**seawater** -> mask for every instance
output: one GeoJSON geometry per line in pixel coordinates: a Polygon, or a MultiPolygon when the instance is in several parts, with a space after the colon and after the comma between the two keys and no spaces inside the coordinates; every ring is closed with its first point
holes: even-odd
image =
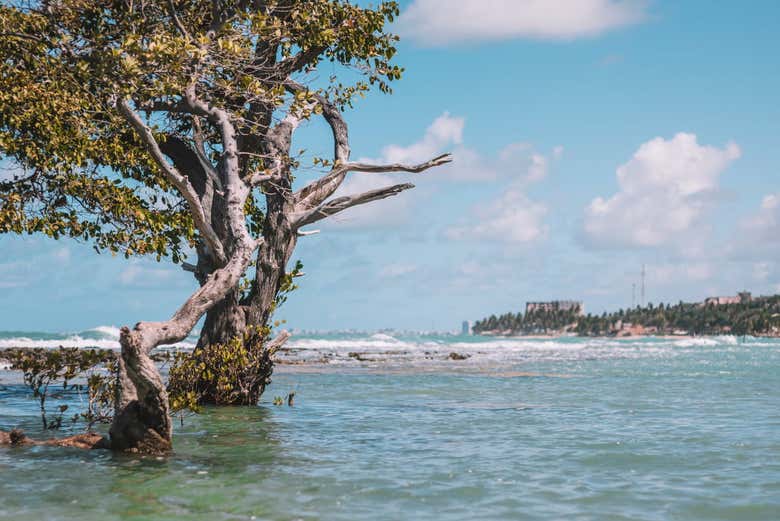
{"type": "MultiPolygon", "coordinates": [[[[750,338],[640,339],[491,339],[430,335],[300,335],[293,340],[258,408],[215,408],[176,424],[174,455],[162,460],[58,448],[0,448],[0,519],[139,519],[406,520],[410,519],[745,520],[780,520],[780,341],[750,338]],[[294,390],[295,407],[275,407],[271,401],[294,390]],[[453,352],[467,357],[464,361],[449,358],[453,352]]],[[[0,371],[0,430],[21,426],[32,436],[42,437],[35,403],[9,371],[0,371]]],[[[0,333],[0,345],[27,337],[32,345],[53,346],[64,339],[115,348],[115,330],[107,329],[66,335],[0,333]]],[[[76,408],[80,397],[65,396],[76,408]]]]}

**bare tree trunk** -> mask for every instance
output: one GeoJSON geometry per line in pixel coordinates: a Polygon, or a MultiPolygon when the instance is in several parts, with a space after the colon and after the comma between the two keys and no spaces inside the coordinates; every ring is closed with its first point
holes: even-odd
{"type": "Polygon", "coordinates": [[[119,377],[115,416],[110,431],[112,448],[116,450],[151,453],[164,453],[171,449],[171,427],[167,392],[157,367],[148,354],[159,345],[174,343],[185,338],[203,314],[235,288],[248,265],[254,250],[254,243],[242,242],[227,265],[211,274],[205,284],[193,294],[168,322],[140,322],[131,330],[125,326],[120,333],[121,356],[119,362],[119,377]]]}
{"type": "Polygon", "coordinates": [[[239,302],[237,290],[231,293],[222,301],[209,310],[198,341],[198,347],[217,343],[224,344],[245,333],[247,327],[266,327],[275,309],[275,302],[286,273],[286,268],[297,244],[297,233],[283,212],[275,212],[267,217],[264,227],[264,244],[258,249],[257,262],[257,271],[250,294],[243,302],[239,302]]]}
{"type": "Polygon", "coordinates": [[[121,100],[117,106],[146,143],[150,152],[161,168],[187,199],[195,222],[213,257],[221,267],[208,274],[200,287],[167,322],[139,322],[133,329],[123,328],[120,335],[121,354],[119,368],[115,416],[110,431],[112,448],[116,450],[153,453],[164,453],[171,449],[171,426],[167,393],[159,371],[149,355],[158,346],[178,342],[185,338],[203,315],[235,289],[251,261],[257,242],[251,238],[247,229],[244,206],[251,189],[238,175],[238,157],[234,131],[225,112],[209,107],[195,97],[194,92],[187,92],[188,101],[197,111],[207,113],[221,129],[224,149],[222,167],[224,190],[224,212],[221,216],[230,237],[226,248],[211,225],[209,216],[188,179],[164,159],[151,130],[130,107],[126,100],[121,100]]]}
{"type": "MultiPolygon", "coordinates": [[[[245,334],[250,327],[261,329],[266,328],[275,309],[276,299],[286,274],[286,267],[297,243],[297,233],[283,211],[289,211],[283,199],[279,197],[276,205],[269,205],[275,210],[267,215],[264,227],[264,241],[257,253],[257,270],[250,293],[243,302],[239,302],[237,289],[232,292],[222,301],[209,310],[198,341],[198,349],[214,344],[226,344],[245,334]]],[[[259,374],[251,375],[250,381],[261,383],[269,381],[273,371],[273,363],[269,354],[267,363],[258,365],[259,374]]],[[[247,399],[224,405],[256,405],[266,385],[253,386],[247,399]]],[[[254,354],[259,357],[266,358],[267,345],[263,342],[254,342],[246,348],[261,351],[254,354]]],[[[205,391],[199,400],[204,403],[217,403],[217,397],[205,391]]],[[[246,382],[237,381],[232,384],[241,388],[246,382]]]]}
{"type": "Polygon", "coordinates": [[[160,374],[154,362],[148,355],[143,347],[143,332],[137,329],[132,331],[128,327],[123,327],[120,334],[121,356],[119,360],[119,382],[115,417],[110,429],[111,445],[114,450],[148,453],[165,453],[171,450],[171,426],[167,393],[160,374]]]}
{"type": "Polygon", "coordinates": [[[265,242],[258,252],[257,263],[257,273],[247,307],[247,324],[263,327],[267,326],[270,318],[275,310],[276,299],[286,273],[286,268],[297,244],[297,232],[289,221],[287,216],[292,212],[283,210],[274,213],[266,221],[264,228],[264,236],[265,242]]]}
{"type": "Polygon", "coordinates": [[[247,320],[247,308],[239,302],[239,291],[236,287],[227,297],[218,303],[207,312],[205,321],[200,333],[197,347],[201,348],[213,344],[225,344],[245,333],[248,325],[247,320]]]}
{"type": "Polygon", "coordinates": [[[262,247],[257,255],[258,274],[254,279],[251,292],[245,301],[240,301],[237,289],[208,311],[198,339],[197,348],[213,344],[225,344],[245,333],[249,327],[263,328],[269,325],[270,318],[275,310],[275,300],[285,276],[287,267],[298,240],[294,234],[281,233],[279,237],[274,231],[271,236],[275,239],[273,248],[262,247]]]}

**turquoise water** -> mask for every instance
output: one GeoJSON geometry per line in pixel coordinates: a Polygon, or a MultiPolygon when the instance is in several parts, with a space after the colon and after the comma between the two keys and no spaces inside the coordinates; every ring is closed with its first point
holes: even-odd
{"type": "MultiPolygon", "coordinates": [[[[479,340],[454,337],[375,337],[300,337],[285,356],[310,363],[280,367],[260,407],[212,409],[177,426],[174,455],[162,461],[59,448],[0,448],[0,519],[163,519],[396,520],[416,519],[741,520],[775,520],[780,518],[780,341],[748,339],[744,344],[732,338],[628,341],[604,340],[479,340]],[[274,407],[271,400],[294,389],[295,407],[274,407]],[[470,356],[461,362],[445,358],[450,351],[470,356]]],[[[0,374],[0,430],[20,426],[40,437],[35,405],[7,372],[0,374]]]]}

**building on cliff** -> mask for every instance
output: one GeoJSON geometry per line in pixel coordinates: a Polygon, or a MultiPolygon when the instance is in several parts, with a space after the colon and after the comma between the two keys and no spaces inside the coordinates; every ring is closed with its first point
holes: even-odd
{"type": "Polygon", "coordinates": [[[705,299],[703,305],[706,306],[712,305],[717,306],[722,305],[745,304],[752,302],[753,298],[751,293],[746,291],[740,293],[736,296],[712,297],[705,299]]]}
{"type": "Polygon", "coordinates": [[[557,301],[539,302],[528,302],[526,305],[526,315],[536,312],[545,312],[545,313],[561,311],[567,311],[574,312],[579,315],[584,315],[584,310],[585,310],[583,302],[570,300],[555,300],[557,301]]]}

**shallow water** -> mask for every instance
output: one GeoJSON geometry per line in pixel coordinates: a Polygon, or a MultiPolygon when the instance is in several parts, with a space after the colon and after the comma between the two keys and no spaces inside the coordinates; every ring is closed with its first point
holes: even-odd
{"type": "MultiPolygon", "coordinates": [[[[316,519],[334,520],[459,519],[774,520],[780,516],[780,342],[767,340],[703,339],[620,341],[567,339],[558,341],[445,338],[314,338],[298,340],[296,358],[322,362],[316,365],[281,366],[260,407],[212,409],[177,426],[174,455],[162,461],[59,448],[0,448],[0,519],[316,519]],[[296,407],[273,407],[272,398],[296,390],[296,407]],[[471,355],[466,361],[445,358],[450,351],[471,355]],[[357,360],[350,352],[374,353],[371,360],[357,360]],[[333,353],[325,364],[322,352],[333,353]]],[[[40,437],[35,405],[19,385],[0,385],[0,430],[20,425],[40,437]]]]}

